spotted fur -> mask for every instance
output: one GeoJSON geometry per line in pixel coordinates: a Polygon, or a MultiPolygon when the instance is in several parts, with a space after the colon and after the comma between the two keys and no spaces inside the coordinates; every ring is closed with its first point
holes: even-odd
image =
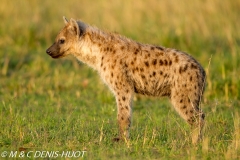
{"type": "Polygon", "coordinates": [[[129,129],[131,122],[132,101],[134,93],[138,93],[144,95],[159,97],[166,96],[170,99],[174,107],[181,117],[192,126],[194,130],[198,130],[196,134],[193,137],[193,143],[197,142],[201,135],[201,131],[204,123],[204,115],[199,105],[203,92],[205,76],[205,71],[197,61],[193,57],[188,54],[178,50],[154,45],[139,43],[117,34],[106,32],[94,27],[88,25],[83,22],[72,19],[68,22],[64,17],[65,26],[58,35],[54,43],[46,52],[53,58],[60,58],[70,54],[74,56],[80,61],[85,63],[96,70],[115,96],[117,104],[118,112],[117,116],[119,127],[120,139],[127,139],[129,135],[129,129]]]}

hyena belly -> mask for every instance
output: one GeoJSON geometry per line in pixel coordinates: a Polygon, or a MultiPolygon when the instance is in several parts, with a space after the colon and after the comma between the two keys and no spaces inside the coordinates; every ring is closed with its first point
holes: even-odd
{"type": "Polygon", "coordinates": [[[134,91],[137,93],[152,96],[166,96],[170,97],[171,93],[171,85],[172,81],[171,76],[172,73],[170,72],[172,64],[172,62],[168,55],[164,51],[163,49],[153,48],[151,52],[148,50],[143,50],[139,53],[137,54],[133,54],[131,60],[128,59],[127,62],[126,61],[129,71],[129,76],[132,82],[134,87],[134,91]]]}

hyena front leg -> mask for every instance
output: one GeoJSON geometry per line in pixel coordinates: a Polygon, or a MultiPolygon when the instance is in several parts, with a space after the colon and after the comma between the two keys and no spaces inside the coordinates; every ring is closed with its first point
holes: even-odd
{"type": "Polygon", "coordinates": [[[129,131],[131,123],[132,105],[132,100],[133,92],[130,86],[128,86],[125,84],[124,83],[123,87],[119,87],[119,89],[115,91],[117,106],[117,112],[118,110],[117,117],[119,129],[119,136],[120,137],[113,139],[117,141],[120,140],[128,140],[129,136],[129,131]]]}

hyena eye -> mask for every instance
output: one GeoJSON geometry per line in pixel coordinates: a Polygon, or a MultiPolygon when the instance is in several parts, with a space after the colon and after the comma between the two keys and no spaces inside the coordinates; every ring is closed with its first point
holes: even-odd
{"type": "Polygon", "coordinates": [[[59,42],[60,44],[64,44],[65,40],[64,39],[60,39],[59,42]]]}

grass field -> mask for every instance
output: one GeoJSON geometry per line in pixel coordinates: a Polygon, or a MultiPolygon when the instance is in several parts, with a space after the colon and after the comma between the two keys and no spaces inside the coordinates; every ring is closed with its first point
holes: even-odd
{"type": "Polygon", "coordinates": [[[240,20],[240,0],[223,1],[219,0],[204,1],[144,0],[135,1],[131,0],[104,0],[94,1],[84,0],[54,1],[17,1],[1,0],[0,5],[0,142],[0,153],[14,151],[87,151],[82,159],[240,159],[240,20]],[[207,85],[201,106],[206,114],[206,121],[203,142],[192,147],[189,135],[191,129],[177,114],[167,99],[163,98],[159,99],[139,96],[134,97],[133,122],[129,144],[112,142],[112,138],[117,135],[116,107],[114,97],[100,79],[97,73],[83,64],[78,62],[72,57],[56,60],[47,55],[45,51],[53,42],[56,35],[64,25],[62,18],[63,15],[69,18],[81,19],[90,24],[109,31],[117,32],[140,42],[160,45],[185,51],[195,57],[203,66],[207,73],[207,85]]]}

